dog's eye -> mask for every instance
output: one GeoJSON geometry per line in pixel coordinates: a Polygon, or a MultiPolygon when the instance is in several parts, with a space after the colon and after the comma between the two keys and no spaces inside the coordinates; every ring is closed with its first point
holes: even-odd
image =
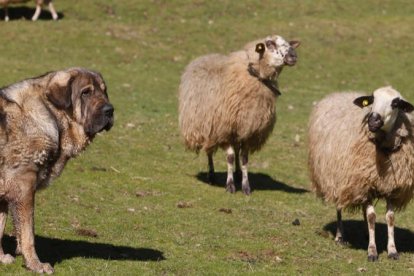
{"type": "Polygon", "coordinates": [[[93,90],[89,87],[84,88],[81,92],[81,95],[84,97],[86,97],[90,95],[92,91],[93,90]]]}

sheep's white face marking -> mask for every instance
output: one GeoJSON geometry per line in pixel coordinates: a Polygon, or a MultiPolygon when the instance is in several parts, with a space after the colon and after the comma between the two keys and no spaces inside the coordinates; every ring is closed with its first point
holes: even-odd
{"type": "MultiPolygon", "coordinates": [[[[295,57],[295,63],[296,61],[296,53],[293,48],[291,44],[280,36],[274,36],[270,37],[270,36],[266,38],[265,42],[268,52],[268,65],[272,66],[277,67],[283,66],[286,62],[286,58],[285,58],[288,54],[290,55],[294,55],[295,57]]],[[[298,45],[293,47],[295,47],[299,46],[299,43],[298,45]]]]}
{"type": "Polygon", "coordinates": [[[386,87],[380,88],[374,91],[373,95],[374,97],[374,101],[372,105],[371,113],[376,113],[380,115],[383,121],[383,125],[380,129],[388,133],[393,127],[398,114],[398,109],[392,107],[392,101],[397,98],[402,99],[401,94],[390,86],[386,87]]]}

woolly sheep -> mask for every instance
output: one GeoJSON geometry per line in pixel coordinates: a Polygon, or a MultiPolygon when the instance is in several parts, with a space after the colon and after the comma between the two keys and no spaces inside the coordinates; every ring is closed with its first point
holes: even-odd
{"type": "Polygon", "coordinates": [[[413,126],[414,120],[409,112],[413,112],[414,107],[403,99],[399,92],[390,87],[378,88],[371,96],[364,96],[358,93],[337,93],[329,95],[316,105],[310,117],[309,130],[309,166],[313,189],[323,200],[335,203],[337,210],[337,231],[335,240],[339,243],[343,243],[342,209],[355,210],[363,208],[364,217],[367,222],[369,235],[368,256],[368,261],[376,261],[378,257],[375,241],[375,224],[376,216],[373,204],[374,199],[385,198],[387,205],[386,219],[388,230],[388,242],[387,249],[389,258],[399,259],[394,240],[394,212],[403,209],[413,197],[414,183],[414,141],[413,126]]]}
{"type": "MultiPolygon", "coordinates": [[[[36,9],[34,14],[32,18],[32,21],[36,21],[40,15],[42,7],[43,4],[47,4],[52,15],[53,20],[57,20],[58,19],[58,15],[53,5],[52,0],[35,0],[36,4],[36,9]]],[[[4,9],[5,17],[5,21],[9,21],[8,9],[8,5],[22,3],[30,1],[28,0],[0,0],[0,5],[2,5],[4,9]]]]}
{"type": "Polygon", "coordinates": [[[285,65],[291,66],[295,65],[297,58],[295,50],[299,45],[300,41],[292,41],[288,42],[279,36],[275,35],[246,44],[245,49],[228,55],[214,54],[200,57],[190,63],[183,73],[179,90],[179,125],[187,148],[197,152],[203,150],[207,153],[209,168],[209,181],[214,182],[214,174],[213,153],[219,148],[226,150],[228,171],[226,186],[227,191],[234,193],[235,189],[233,177],[233,164],[236,159],[236,171],[240,173],[239,152],[242,160],[242,189],[245,194],[250,194],[250,188],[247,169],[248,159],[248,154],[259,150],[263,145],[272,131],[276,120],[275,102],[280,94],[278,88],[277,79],[285,65]]]}

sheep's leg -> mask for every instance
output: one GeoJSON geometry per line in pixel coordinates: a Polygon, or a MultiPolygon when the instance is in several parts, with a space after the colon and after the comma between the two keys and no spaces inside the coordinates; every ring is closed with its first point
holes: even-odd
{"type": "Polygon", "coordinates": [[[368,227],[369,238],[368,251],[368,261],[377,261],[378,259],[378,255],[375,240],[375,228],[376,216],[374,208],[372,204],[368,204],[365,209],[366,210],[366,214],[368,227]]]}
{"type": "Polygon", "coordinates": [[[14,262],[15,258],[9,254],[5,254],[2,247],[1,242],[3,236],[7,218],[8,212],[8,203],[5,201],[1,201],[0,204],[0,263],[5,264],[9,264],[13,262],[14,262]]]}
{"type": "Polygon", "coordinates": [[[9,18],[8,7],[6,3],[3,7],[5,15],[4,21],[5,20],[7,23],[9,20],[9,18]]]}
{"type": "Polygon", "coordinates": [[[52,1],[50,1],[48,5],[49,10],[52,15],[53,20],[58,20],[58,15],[53,5],[52,1]]]}
{"type": "Polygon", "coordinates": [[[242,164],[242,189],[245,195],[250,195],[251,191],[248,178],[248,150],[243,149],[241,152],[242,164]]]}
{"type": "Polygon", "coordinates": [[[226,157],[227,159],[227,172],[226,191],[233,193],[236,191],[234,183],[233,174],[233,165],[235,157],[235,153],[233,147],[231,146],[229,146],[226,151],[227,155],[226,157]]]}
{"type": "Polygon", "coordinates": [[[214,166],[213,157],[213,153],[207,153],[208,159],[208,163],[209,171],[208,180],[210,184],[213,184],[215,181],[215,175],[214,166]]]}
{"type": "Polygon", "coordinates": [[[35,12],[32,18],[32,21],[36,21],[39,17],[41,12],[42,6],[41,4],[37,3],[35,12]]]}
{"type": "Polygon", "coordinates": [[[238,183],[240,183],[242,178],[241,175],[242,175],[240,163],[240,145],[237,145],[237,143],[234,147],[235,151],[235,181],[238,183]]]}
{"type": "Polygon", "coordinates": [[[388,232],[388,242],[387,246],[388,258],[396,260],[399,259],[399,255],[396,249],[394,238],[394,223],[395,221],[393,207],[391,203],[387,200],[387,210],[386,217],[388,232]]]}
{"type": "Polygon", "coordinates": [[[342,210],[343,209],[339,208],[337,210],[337,229],[336,233],[335,242],[339,244],[343,244],[344,242],[344,237],[343,225],[342,218],[342,210]]]}

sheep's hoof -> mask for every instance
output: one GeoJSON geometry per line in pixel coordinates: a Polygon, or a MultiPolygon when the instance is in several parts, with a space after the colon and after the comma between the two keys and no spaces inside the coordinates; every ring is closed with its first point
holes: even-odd
{"type": "Polygon", "coordinates": [[[395,253],[392,253],[388,254],[388,258],[390,259],[397,260],[399,259],[399,255],[396,251],[395,253]]]}
{"type": "Polygon", "coordinates": [[[334,239],[336,240],[335,241],[337,245],[344,246],[346,245],[346,243],[343,238],[344,237],[338,237],[334,239]]]}
{"type": "Polygon", "coordinates": [[[378,261],[378,255],[368,255],[368,260],[369,262],[373,262],[378,261]]]}
{"type": "Polygon", "coordinates": [[[242,189],[244,194],[246,195],[250,195],[251,194],[251,190],[249,186],[243,186],[242,189]]]}
{"type": "Polygon", "coordinates": [[[236,191],[236,190],[233,180],[229,181],[226,184],[226,191],[231,193],[235,193],[236,191]]]}

